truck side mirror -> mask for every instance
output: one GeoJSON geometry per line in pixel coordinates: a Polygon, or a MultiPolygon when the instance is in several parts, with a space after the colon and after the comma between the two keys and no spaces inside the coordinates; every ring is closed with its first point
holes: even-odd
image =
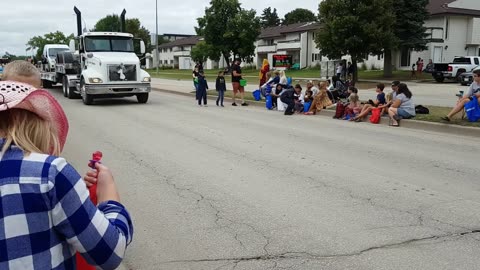
{"type": "Polygon", "coordinates": [[[73,40],[70,40],[69,44],[69,48],[72,53],[74,53],[76,48],[75,47],[75,40],[71,39],[73,40]]]}
{"type": "Polygon", "coordinates": [[[146,48],[145,44],[143,40],[141,40],[140,43],[140,48],[141,54],[145,54],[146,50],[146,48]]]}

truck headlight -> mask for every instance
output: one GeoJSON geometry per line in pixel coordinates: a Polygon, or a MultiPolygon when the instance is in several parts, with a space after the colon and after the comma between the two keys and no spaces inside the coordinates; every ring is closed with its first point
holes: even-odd
{"type": "Polygon", "coordinates": [[[144,77],[142,81],[145,82],[151,82],[151,77],[144,77]]]}
{"type": "Polygon", "coordinates": [[[102,83],[103,82],[102,79],[98,78],[89,78],[89,82],[92,83],[102,83]]]}

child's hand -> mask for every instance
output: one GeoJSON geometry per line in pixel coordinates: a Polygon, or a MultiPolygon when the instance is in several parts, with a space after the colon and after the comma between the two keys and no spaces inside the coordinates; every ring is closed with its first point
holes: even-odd
{"type": "Polygon", "coordinates": [[[84,179],[83,177],[85,183],[87,187],[88,188],[95,184],[97,182],[98,172],[97,170],[90,170],[85,174],[84,179]]]}

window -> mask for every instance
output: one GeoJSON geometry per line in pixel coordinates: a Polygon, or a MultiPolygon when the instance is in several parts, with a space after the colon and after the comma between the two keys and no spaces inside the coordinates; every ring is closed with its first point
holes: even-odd
{"type": "Polygon", "coordinates": [[[480,63],[479,64],[479,59],[478,58],[474,58],[474,61],[476,65],[479,65],[480,63]]]}
{"type": "Polygon", "coordinates": [[[134,52],[133,45],[133,39],[126,37],[116,37],[94,36],[89,36],[85,38],[86,51],[93,52],[103,52],[107,51],[126,52],[134,52]]]}
{"type": "Polygon", "coordinates": [[[266,42],[267,46],[271,46],[275,44],[274,43],[273,39],[268,39],[270,40],[266,40],[266,42]]]}
{"type": "Polygon", "coordinates": [[[379,54],[381,55],[377,55],[377,60],[380,60],[384,58],[384,54],[379,54]]]}
{"type": "Polygon", "coordinates": [[[173,66],[174,60],[170,60],[170,64],[172,64],[173,66]]]}

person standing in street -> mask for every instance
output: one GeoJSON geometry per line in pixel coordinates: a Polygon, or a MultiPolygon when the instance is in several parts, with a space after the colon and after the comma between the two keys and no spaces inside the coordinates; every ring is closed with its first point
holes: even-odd
{"type": "Polygon", "coordinates": [[[203,71],[201,71],[199,72],[198,81],[198,86],[197,95],[198,105],[200,106],[202,105],[201,103],[203,99],[203,103],[204,107],[208,107],[207,104],[207,93],[208,85],[203,71]]]}
{"type": "Polygon", "coordinates": [[[223,103],[224,101],[224,95],[226,91],[226,85],[223,71],[220,71],[216,80],[216,90],[218,93],[218,97],[216,101],[216,105],[219,106],[224,107],[223,103]]]}
{"type": "Polygon", "coordinates": [[[239,92],[241,100],[242,101],[241,105],[244,106],[248,106],[248,105],[244,100],[244,87],[240,85],[240,80],[242,80],[242,73],[240,65],[241,61],[239,58],[236,58],[234,64],[232,68],[232,77],[233,97],[233,101],[232,106],[237,106],[236,101],[236,97],[239,92]]]}

